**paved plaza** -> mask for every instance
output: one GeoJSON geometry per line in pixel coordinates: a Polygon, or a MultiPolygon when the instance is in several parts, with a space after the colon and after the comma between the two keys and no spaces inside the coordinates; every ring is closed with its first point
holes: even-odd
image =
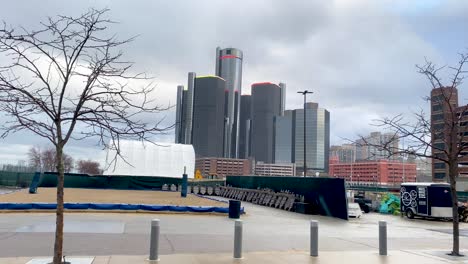
{"type": "MultiPolygon", "coordinates": [[[[396,216],[373,214],[364,214],[362,218],[348,221],[313,215],[304,215],[246,203],[242,203],[248,213],[241,218],[244,222],[244,241],[245,263],[253,263],[246,259],[270,258],[268,252],[280,259],[290,255],[302,259],[308,263],[335,263],[322,260],[318,262],[312,262],[307,255],[309,244],[309,224],[311,219],[320,221],[319,238],[320,256],[335,255],[335,259],[340,257],[362,255],[378,261],[378,220],[388,221],[388,247],[393,259],[406,254],[414,258],[425,257],[439,261],[446,258],[443,253],[449,251],[451,244],[451,223],[442,221],[410,220],[396,216]]],[[[148,256],[150,223],[153,218],[161,219],[160,251],[162,263],[177,263],[176,258],[186,258],[201,259],[190,263],[211,263],[202,261],[209,256],[219,256],[219,262],[212,263],[230,263],[233,244],[233,221],[225,216],[217,215],[105,213],[67,213],[65,220],[64,254],[68,256],[96,256],[95,263],[123,263],[117,259],[135,258],[144,263],[144,256],[148,256]]],[[[39,256],[51,256],[53,246],[55,215],[51,213],[0,213],[0,258],[6,263],[26,263],[24,259],[39,256]],[[15,257],[30,257],[19,259],[15,257]]],[[[468,224],[461,224],[462,234],[460,239],[462,250],[468,245],[468,224]]],[[[377,262],[359,262],[363,263],[379,263],[377,262]]]]}

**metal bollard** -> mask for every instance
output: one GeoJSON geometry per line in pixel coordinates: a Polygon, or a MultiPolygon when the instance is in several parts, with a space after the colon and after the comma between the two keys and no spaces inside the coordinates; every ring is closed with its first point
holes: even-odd
{"type": "Polygon", "coordinates": [[[152,261],[159,261],[159,241],[160,225],[159,227],[160,220],[158,219],[153,219],[151,222],[151,227],[150,246],[150,253],[149,260],[152,261]]]}
{"type": "Polygon", "coordinates": [[[319,222],[316,220],[311,220],[310,225],[310,256],[314,256],[314,257],[318,256],[318,226],[319,222]]]}
{"type": "Polygon", "coordinates": [[[242,220],[235,220],[234,240],[234,250],[233,257],[237,259],[238,259],[242,258],[242,232],[243,226],[242,228],[243,223],[242,220]]]}
{"type": "Polygon", "coordinates": [[[380,222],[379,220],[379,255],[387,255],[387,225],[386,221],[381,220],[380,222]]]}

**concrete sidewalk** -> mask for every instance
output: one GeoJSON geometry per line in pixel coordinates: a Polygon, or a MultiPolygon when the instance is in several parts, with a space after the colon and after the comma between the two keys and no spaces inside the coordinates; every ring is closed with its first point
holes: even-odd
{"type": "MultiPolygon", "coordinates": [[[[178,263],[207,264],[215,264],[240,263],[244,264],[261,263],[277,264],[284,263],[314,263],[318,264],[345,263],[373,264],[378,263],[392,264],[403,263],[422,263],[426,264],[449,263],[468,263],[468,257],[457,258],[448,256],[442,251],[390,251],[388,256],[379,256],[377,252],[365,251],[328,251],[320,252],[319,257],[309,257],[308,252],[300,251],[285,251],[281,252],[255,252],[245,253],[242,259],[233,259],[231,254],[184,254],[162,255],[157,263],[166,264],[178,263]]],[[[148,256],[133,256],[116,255],[112,256],[96,256],[92,264],[125,264],[129,263],[138,264],[142,264],[151,263],[147,260],[148,256]]],[[[0,263],[11,264],[24,264],[31,260],[31,257],[19,257],[17,258],[0,258],[0,263]]]]}

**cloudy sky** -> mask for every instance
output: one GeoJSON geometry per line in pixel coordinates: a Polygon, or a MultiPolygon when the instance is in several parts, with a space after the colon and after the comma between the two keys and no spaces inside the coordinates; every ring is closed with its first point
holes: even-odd
{"type": "MultiPolygon", "coordinates": [[[[415,64],[422,64],[425,57],[441,65],[457,63],[457,52],[466,52],[468,45],[468,15],[468,2],[444,0],[392,0],[260,1],[222,1],[218,0],[176,1],[17,1],[3,2],[0,11],[0,18],[10,25],[36,29],[42,19],[59,14],[78,15],[91,8],[110,8],[109,17],[118,22],[109,29],[123,38],[139,35],[137,39],[126,47],[126,57],[136,62],[136,70],[145,71],[154,76],[158,87],[157,99],[162,104],[174,104],[177,84],[185,84],[188,70],[201,75],[214,74],[215,47],[235,47],[244,51],[242,93],[249,94],[251,84],[258,81],[285,82],[288,87],[286,107],[290,109],[301,107],[302,98],[295,92],[304,89],[315,91],[310,100],[331,111],[331,143],[337,144],[348,138],[375,130],[370,124],[376,118],[411,112],[420,108],[429,109],[421,98],[429,93],[430,88],[425,78],[416,73],[415,64]]],[[[32,135],[22,133],[0,140],[0,163],[13,162],[26,159],[26,151],[33,145],[45,147],[48,142],[32,135]]],[[[65,151],[76,158],[96,158],[98,147],[91,141],[81,142],[71,142],[65,151]]],[[[461,103],[466,103],[466,85],[459,87],[461,103]]],[[[173,138],[171,134],[162,136],[156,140],[170,142],[173,138]]],[[[166,113],[168,122],[173,122],[175,109],[166,113]]]]}

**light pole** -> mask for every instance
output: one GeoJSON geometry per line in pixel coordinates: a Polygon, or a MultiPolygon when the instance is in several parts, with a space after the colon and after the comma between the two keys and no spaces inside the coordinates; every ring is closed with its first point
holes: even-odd
{"type": "Polygon", "coordinates": [[[312,94],[313,92],[306,90],[302,91],[298,91],[297,93],[299,93],[303,95],[304,97],[304,127],[303,131],[304,135],[304,172],[304,177],[306,177],[307,168],[306,155],[306,95],[308,94],[312,94]]]}

